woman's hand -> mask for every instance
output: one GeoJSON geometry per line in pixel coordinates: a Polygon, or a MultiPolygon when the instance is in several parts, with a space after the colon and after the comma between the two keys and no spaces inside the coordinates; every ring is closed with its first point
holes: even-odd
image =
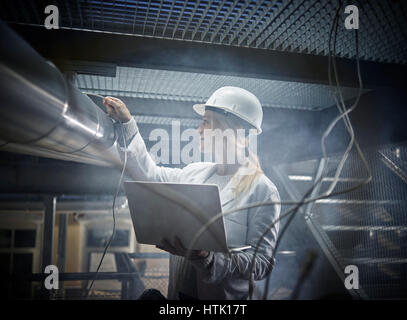
{"type": "MultiPolygon", "coordinates": [[[[174,237],[174,243],[170,243],[169,239],[165,239],[165,238],[161,241],[162,245],[157,245],[156,247],[172,254],[186,257],[188,252],[188,251],[183,245],[178,237],[174,237]]],[[[200,250],[191,250],[188,258],[192,260],[196,259],[205,258],[209,256],[209,252],[208,251],[200,250]]]]}
{"type": "Polygon", "coordinates": [[[107,97],[103,98],[103,103],[106,107],[106,110],[110,117],[119,122],[123,123],[127,122],[131,120],[131,115],[128,109],[124,103],[119,99],[112,97],[107,97]]]}

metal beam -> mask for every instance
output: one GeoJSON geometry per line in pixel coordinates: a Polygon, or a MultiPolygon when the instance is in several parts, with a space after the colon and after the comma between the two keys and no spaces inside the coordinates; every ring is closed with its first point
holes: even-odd
{"type": "MultiPolygon", "coordinates": [[[[58,245],[58,258],[57,260],[58,272],[63,273],[65,272],[66,256],[66,243],[67,235],[68,215],[66,214],[60,214],[59,217],[59,224],[58,245]]],[[[59,288],[61,290],[63,290],[64,286],[64,282],[61,282],[59,288]]]]}
{"type": "Polygon", "coordinates": [[[53,250],[54,230],[55,219],[56,205],[56,196],[44,196],[44,204],[45,208],[44,215],[43,234],[42,257],[42,270],[45,270],[46,266],[51,265],[52,263],[53,250]]]}
{"type": "MultiPolygon", "coordinates": [[[[127,66],[155,68],[160,69],[231,75],[268,79],[313,83],[327,84],[327,57],[313,55],[222,45],[176,40],[172,40],[93,32],[61,29],[57,30],[47,30],[41,27],[10,25],[44,56],[52,60],[64,60],[95,61],[127,66]]],[[[394,64],[362,61],[361,68],[365,88],[376,88],[382,86],[404,88],[404,76],[407,72],[407,66],[394,64]]],[[[358,87],[358,83],[355,62],[349,59],[337,58],[337,68],[343,86],[358,87]]]]}
{"type": "Polygon", "coordinates": [[[67,235],[68,215],[66,214],[60,214],[59,217],[59,225],[58,246],[58,271],[62,273],[65,272],[66,252],[66,241],[67,235]]]}
{"type": "Polygon", "coordinates": [[[113,194],[119,177],[119,172],[113,169],[95,166],[77,164],[68,162],[64,163],[59,161],[51,162],[46,163],[25,165],[4,165],[0,166],[0,193],[20,193],[47,194],[51,193],[56,194],[113,194]]]}

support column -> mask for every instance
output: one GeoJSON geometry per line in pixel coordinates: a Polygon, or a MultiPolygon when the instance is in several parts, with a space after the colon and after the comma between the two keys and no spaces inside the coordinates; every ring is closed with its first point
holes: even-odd
{"type": "MultiPolygon", "coordinates": [[[[67,235],[68,215],[66,214],[60,214],[59,217],[59,225],[58,246],[58,269],[59,273],[64,273],[65,271],[66,257],[66,243],[67,235]]],[[[63,289],[63,283],[62,281],[59,285],[60,289],[63,289]]]]}
{"type": "Polygon", "coordinates": [[[44,213],[43,235],[42,258],[42,272],[44,272],[46,266],[52,264],[53,247],[54,231],[55,218],[56,206],[56,196],[46,196],[44,199],[45,212],[44,213]]]}

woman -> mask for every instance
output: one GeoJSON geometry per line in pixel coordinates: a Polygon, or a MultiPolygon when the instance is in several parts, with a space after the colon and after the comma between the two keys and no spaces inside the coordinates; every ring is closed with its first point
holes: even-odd
{"type": "MultiPolygon", "coordinates": [[[[128,164],[127,168],[140,180],[168,182],[218,184],[223,212],[255,202],[270,201],[279,202],[279,195],[275,186],[263,173],[256,155],[247,150],[248,137],[237,133],[241,130],[255,129],[260,135],[263,114],[261,104],[253,94],[243,89],[235,87],[224,87],[215,91],[204,105],[194,105],[194,110],[204,117],[198,129],[201,139],[201,151],[214,153],[215,160],[220,158],[222,161],[192,163],[182,169],[157,166],[148,153],[144,142],[138,131],[137,125],[123,102],[116,98],[106,97],[104,103],[110,116],[122,123],[123,133],[127,142],[128,164]],[[211,148],[208,139],[216,139],[207,132],[224,132],[231,129],[235,134],[233,139],[227,139],[221,148],[211,148]],[[225,155],[233,147],[235,160],[243,158],[238,155],[249,153],[244,161],[231,161],[225,155]],[[222,157],[218,157],[219,153],[223,153],[222,157]]],[[[251,249],[231,254],[194,250],[188,260],[185,258],[187,251],[179,239],[164,239],[160,248],[170,253],[170,266],[168,299],[179,299],[184,297],[202,299],[248,299],[250,273],[254,250],[260,237],[279,216],[280,206],[276,204],[269,206],[255,207],[238,211],[224,217],[228,243],[251,245],[251,249]]],[[[255,281],[263,279],[271,272],[274,265],[272,257],[279,227],[278,222],[269,231],[260,246],[256,257],[252,275],[255,281]]]]}

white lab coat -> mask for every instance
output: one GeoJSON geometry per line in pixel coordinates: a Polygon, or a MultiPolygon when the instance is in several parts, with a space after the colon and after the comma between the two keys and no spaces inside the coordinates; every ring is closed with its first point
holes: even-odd
{"type": "MultiPolygon", "coordinates": [[[[264,206],[246,209],[224,216],[224,220],[228,244],[245,243],[253,248],[230,255],[222,253],[211,253],[208,258],[190,261],[197,272],[197,299],[244,299],[248,298],[249,276],[254,249],[259,239],[266,229],[280,216],[280,204],[264,206]]],[[[203,162],[193,163],[188,165],[182,169],[157,166],[147,151],[144,141],[139,133],[134,119],[133,119],[124,125],[128,135],[133,137],[127,148],[128,161],[127,168],[132,177],[139,180],[167,182],[192,183],[196,184],[203,183],[216,169],[214,163],[203,162]]],[[[223,212],[230,209],[261,201],[280,201],[279,195],[275,186],[265,175],[261,175],[253,184],[249,191],[236,199],[233,190],[233,182],[231,181],[224,187],[220,194],[221,203],[223,212]]],[[[277,237],[279,227],[278,223],[271,228],[262,242],[255,260],[254,275],[254,280],[264,279],[272,270],[274,263],[271,259],[277,237]]],[[[170,299],[178,299],[177,295],[171,294],[170,299]]]]}

